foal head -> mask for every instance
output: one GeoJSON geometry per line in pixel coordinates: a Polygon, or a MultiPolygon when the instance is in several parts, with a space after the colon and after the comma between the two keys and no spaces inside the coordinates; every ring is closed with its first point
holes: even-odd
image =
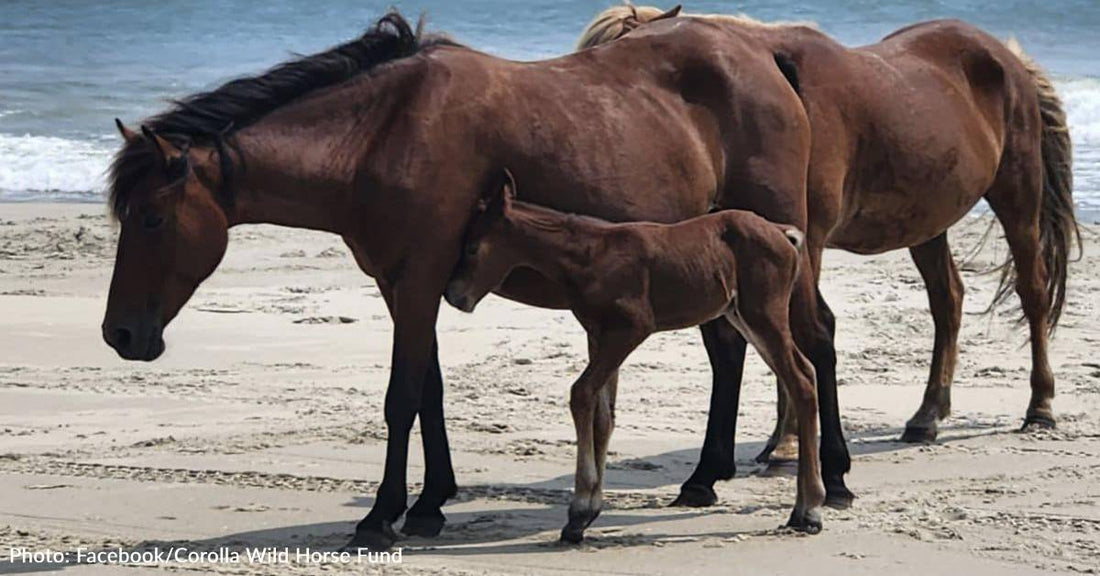
{"type": "Polygon", "coordinates": [[[520,255],[508,237],[512,228],[509,217],[515,195],[515,181],[510,171],[504,170],[497,183],[487,189],[486,193],[478,202],[477,212],[469,229],[459,262],[446,288],[444,298],[452,306],[466,312],[472,312],[476,306],[487,294],[500,286],[508,275],[519,263],[520,255]]]}
{"type": "Polygon", "coordinates": [[[113,212],[121,226],[121,230],[105,316],[102,326],[104,340],[122,357],[129,360],[154,360],[164,351],[163,331],[202,281],[214,271],[226,251],[228,223],[226,215],[215,196],[219,171],[212,150],[191,150],[187,145],[176,145],[143,126],[142,133],[135,133],[116,121],[126,144],[114,166],[112,196],[113,212]]]}

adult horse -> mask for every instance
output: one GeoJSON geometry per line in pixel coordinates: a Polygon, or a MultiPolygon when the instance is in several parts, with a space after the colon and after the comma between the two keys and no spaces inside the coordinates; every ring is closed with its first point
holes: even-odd
{"type": "MultiPolygon", "coordinates": [[[[461,252],[465,231],[482,194],[506,165],[525,186],[522,199],[610,220],[678,221],[705,213],[712,205],[741,206],[800,228],[806,227],[806,171],[811,147],[807,114],[779,57],[748,45],[741,36],[707,20],[668,20],[613,44],[545,62],[516,64],[414,32],[403,18],[391,13],[357,40],[187,98],[134,131],[118,123],[125,142],[112,167],[109,194],[121,231],[103,329],[104,339],[125,359],[153,360],[164,350],[163,332],[200,283],[215,270],[227,247],[229,226],[262,222],[340,233],[362,270],[376,279],[395,323],[390,379],[384,407],[388,431],[385,472],[371,511],[358,525],[351,545],[382,548],[397,538],[393,525],[406,510],[406,466],[410,428],[419,413],[426,458],[424,490],[407,517],[403,531],[431,536],[443,526],[442,505],[455,491],[442,409],[442,378],[437,357],[435,324],[442,293],[461,252]]],[[[831,385],[822,385],[822,476],[833,503],[851,499],[842,479],[849,466],[831,385]]],[[[794,294],[792,323],[801,348],[817,353],[818,375],[831,378],[822,354],[831,350],[829,331],[819,328],[818,300],[807,261],[794,294]]],[[[727,322],[705,325],[703,336],[718,380],[738,380],[745,344],[727,322]]],[[[501,289],[507,297],[543,306],[566,306],[559,287],[531,271],[516,271],[501,289]]],[[[736,405],[736,395],[721,393],[711,404],[736,405]]],[[[601,402],[599,421],[611,421],[613,406],[601,402]]],[[[731,452],[719,475],[733,475],[731,452]]]]}
{"type": "MultiPolygon", "coordinates": [[[[1048,336],[1057,323],[1064,304],[1068,260],[1074,241],[1080,240],[1072,204],[1071,144],[1061,103],[1047,75],[1012,42],[1007,45],[958,20],[925,22],[896,31],[876,44],[849,50],[808,25],[766,24],[742,16],[678,15],[678,20],[706,19],[737,39],[737,54],[772,54],[796,90],[812,129],[808,167],[791,162],[788,169],[807,169],[808,245],[815,284],[820,275],[821,251],[828,246],[870,255],[907,247],[926,284],[935,330],[931,370],[921,406],[908,422],[902,440],[919,442],[935,440],[938,422],[950,412],[950,390],[957,359],[957,340],[962,314],[963,286],[947,242],[946,231],[984,197],[1001,223],[1010,249],[993,304],[1003,301],[1015,287],[1029,328],[1032,358],[1031,395],[1024,425],[1053,426],[1054,379],[1047,360],[1048,336]]],[[[682,494],[708,494],[714,478],[731,468],[728,431],[735,426],[736,413],[730,404],[712,403],[701,462],[682,494]]],[[[596,17],[580,37],[579,48],[586,49],[631,36],[669,15],[656,8],[627,5],[608,9],[596,17]]],[[[833,318],[822,300],[819,305],[820,346],[808,351],[817,369],[822,400],[835,398],[832,348],[833,318]]],[[[762,458],[772,449],[791,453],[794,419],[784,419],[781,401],[779,423],[762,458]]],[[[755,200],[723,198],[722,206],[743,207],[755,200]]],[[[737,396],[738,381],[732,390],[715,389],[714,397],[737,396]]],[[[753,96],[761,87],[751,87],[736,97],[753,96]]],[[[730,385],[730,380],[714,379],[715,386],[730,385]]]]}

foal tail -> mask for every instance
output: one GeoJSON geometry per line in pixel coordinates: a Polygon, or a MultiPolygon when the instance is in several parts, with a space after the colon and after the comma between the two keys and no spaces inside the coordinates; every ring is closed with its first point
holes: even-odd
{"type": "MultiPolygon", "coordinates": [[[[1037,89],[1042,126],[1041,141],[1042,171],[1042,197],[1040,217],[1040,242],[1044,261],[1048,275],[1046,288],[1049,300],[1048,331],[1052,333],[1058,323],[1065,303],[1068,262],[1075,242],[1080,253],[1081,246],[1080,230],[1074,214],[1072,162],[1072,149],[1065,111],[1053,84],[1042,68],[1026,54],[1014,39],[1006,42],[1008,48],[1023,64],[1037,89]]],[[[1015,283],[1016,274],[1010,255],[1002,267],[1000,282],[993,304],[998,304],[1008,297],[1015,283]]]]}

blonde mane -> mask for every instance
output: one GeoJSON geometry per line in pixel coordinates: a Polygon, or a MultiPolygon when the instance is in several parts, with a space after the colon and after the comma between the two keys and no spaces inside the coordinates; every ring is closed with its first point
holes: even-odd
{"type": "MultiPolygon", "coordinates": [[[[577,43],[577,49],[581,50],[601,45],[619,38],[640,26],[666,13],[661,9],[651,6],[636,6],[627,0],[624,4],[610,7],[597,15],[585,29],[577,43]]],[[[797,26],[818,27],[812,22],[786,21],[764,22],[743,14],[730,15],[724,14],[708,14],[682,13],[677,16],[718,20],[753,27],[777,28],[797,26]]]]}

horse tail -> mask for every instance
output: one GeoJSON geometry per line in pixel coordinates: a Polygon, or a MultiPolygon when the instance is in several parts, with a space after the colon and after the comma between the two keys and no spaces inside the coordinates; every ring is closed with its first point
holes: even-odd
{"type": "MultiPolygon", "coordinates": [[[[1041,120],[1042,194],[1040,218],[1040,242],[1045,266],[1048,274],[1047,291],[1049,299],[1048,332],[1053,332],[1059,321],[1065,302],[1068,264],[1076,241],[1079,259],[1081,252],[1080,230],[1075,216],[1072,195],[1073,180],[1072,169],[1072,145],[1065,112],[1061,101],[1050,78],[1040,66],[1026,54],[1015,40],[1009,40],[1006,45],[1025,67],[1037,90],[1041,120]]],[[[1015,271],[1010,255],[1003,264],[1000,282],[993,304],[998,304],[1010,294],[1015,283],[1015,271]]]]}
{"type": "Polygon", "coordinates": [[[659,18],[668,13],[658,8],[650,6],[636,6],[627,0],[624,4],[610,7],[597,15],[584,30],[577,44],[577,51],[605,44],[621,37],[641,25],[659,18]]]}

